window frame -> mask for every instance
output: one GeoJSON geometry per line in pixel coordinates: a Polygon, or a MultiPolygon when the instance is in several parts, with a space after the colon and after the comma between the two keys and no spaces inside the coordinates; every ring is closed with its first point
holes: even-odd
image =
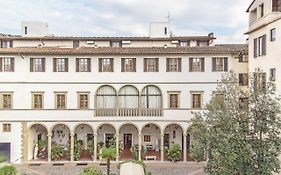
{"type": "Polygon", "coordinates": [[[56,92],[54,93],[55,97],[55,109],[59,110],[63,110],[67,109],[67,92],[56,92]],[[63,108],[59,108],[58,105],[58,95],[64,95],[65,96],[64,103],[64,107],[63,108]]]}
{"type": "Polygon", "coordinates": [[[53,72],[68,72],[68,66],[69,68],[68,61],[69,63],[68,58],[53,58],[53,72]],[[64,60],[64,66],[62,71],[61,67],[62,68],[62,66],[60,66],[59,62],[60,63],[59,59],[60,60],[64,60]]]}
{"type": "Polygon", "coordinates": [[[144,72],[159,72],[159,58],[144,58],[143,61],[144,68],[144,72]],[[154,65],[149,64],[147,63],[152,63],[152,61],[154,65]]]}
{"type": "Polygon", "coordinates": [[[121,72],[136,72],[136,58],[121,58],[121,72]],[[125,63],[129,63],[128,62],[132,64],[133,65],[127,66],[129,65],[125,63]],[[131,68],[126,68],[129,67],[131,68]]]}
{"type": "Polygon", "coordinates": [[[270,41],[272,42],[276,40],[276,28],[272,28],[270,31],[270,41]]]}
{"type": "Polygon", "coordinates": [[[13,57],[0,57],[0,72],[14,72],[15,70],[15,58],[13,57]],[[10,60],[9,61],[9,65],[8,66],[4,63],[7,63],[7,60],[6,59],[10,60]],[[6,67],[9,67],[9,69],[6,69],[6,67]]]}
{"type": "Polygon", "coordinates": [[[32,109],[37,110],[45,109],[44,108],[44,92],[31,92],[32,96],[31,94],[32,98],[32,103],[31,106],[32,104],[32,109]],[[41,103],[41,107],[37,108],[39,107],[35,107],[35,95],[41,95],[42,96],[41,99],[42,100],[41,103]]]}
{"type": "Polygon", "coordinates": [[[1,103],[0,109],[4,110],[8,110],[13,109],[13,92],[0,92],[0,101],[1,99],[0,105],[1,103]],[[6,108],[8,107],[4,107],[4,95],[10,95],[10,107],[6,108]]]}
{"type": "Polygon", "coordinates": [[[181,61],[182,63],[182,58],[166,58],[166,72],[182,72],[182,65],[181,61]],[[171,60],[172,60],[174,65],[171,64],[171,60]],[[174,66],[174,68],[172,67],[170,66],[174,66]],[[177,64],[174,64],[175,63],[177,64]]]}
{"type": "Polygon", "coordinates": [[[212,57],[212,72],[227,72],[228,70],[228,57],[212,57]],[[217,59],[218,61],[218,59],[222,60],[222,64],[221,67],[222,65],[221,69],[218,69],[217,59]]]}
{"type": "Polygon", "coordinates": [[[202,91],[192,91],[190,92],[191,98],[191,109],[197,110],[201,110],[203,107],[203,96],[204,92],[202,91]],[[199,107],[195,107],[194,104],[194,95],[200,95],[200,106],[199,107]]]}
{"type": "Polygon", "coordinates": [[[89,102],[90,104],[90,92],[77,92],[77,109],[82,110],[88,110],[90,105],[89,102]],[[87,97],[87,106],[85,107],[81,107],[81,97],[80,99],[81,95],[86,95],[87,97]]]}
{"type": "Polygon", "coordinates": [[[12,127],[11,123],[3,123],[2,126],[2,132],[9,133],[7,132],[12,132],[12,127]]]}
{"type": "Polygon", "coordinates": [[[171,109],[179,109],[180,107],[180,96],[181,92],[179,91],[168,91],[168,108],[171,109]],[[173,95],[176,95],[177,96],[176,103],[175,105],[177,106],[172,106],[171,100],[171,96],[173,95]]]}
{"type": "Polygon", "coordinates": [[[99,72],[114,72],[114,58],[100,58],[98,59],[99,65],[99,72]],[[105,61],[105,59],[107,63],[108,62],[110,63],[105,65],[105,61]],[[105,66],[107,65],[108,67],[106,68],[105,66]]]}
{"type": "Polygon", "coordinates": [[[271,68],[270,71],[270,80],[272,81],[276,81],[276,68],[271,68]]]}

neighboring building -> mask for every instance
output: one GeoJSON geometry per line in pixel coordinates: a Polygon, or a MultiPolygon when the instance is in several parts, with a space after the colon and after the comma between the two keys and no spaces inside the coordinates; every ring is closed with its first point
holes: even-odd
{"type": "Polygon", "coordinates": [[[254,0],[249,7],[247,11],[249,14],[249,29],[247,33],[245,33],[249,35],[249,71],[254,72],[258,68],[259,68],[266,73],[267,80],[270,79],[276,82],[277,88],[278,93],[281,94],[281,78],[280,74],[281,68],[281,61],[280,59],[281,55],[281,51],[280,47],[281,43],[281,0],[254,0]]]}
{"type": "Polygon", "coordinates": [[[120,156],[117,156],[117,160],[124,160],[133,156],[129,150],[133,147],[146,149],[146,154],[138,159],[146,159],[167,160],[163,149],[170,147],[172,143],[178,143],[182,150],[182,161],[189,160],[188,152],[192,138],[192,134],[189,129],[190,121],[193,116],[192,111],[202,110],[203,106],[216,91],[217,84],[222,74],[231,70],[239,74],[241,86],[247,86],[247,46],[243,44],[231,45],[213,45],[214,37],[212,33],[206,36],[165,36],[170,33],[170,28],[158,23],[152,23],[150,37],[92,37],[22,36],[0,35],[1,46],[0,53],[0,133],[0,146],[12,162],[36,162],[52,161],[56,155],[51,155],[51,148],[56,149],[54,145],[61,145],[67,153],[59,160],[72,161],[79,159],[81,161],[97,161],[100,148],[115,143],[120,156]],[[83,152],[80,158],[73,151],[77,140],[81,140],[83,152]],[[45,140],[47,145],[40,150],[45,140]],[[39,143],[38,148],[35,143],[39,143]]]}

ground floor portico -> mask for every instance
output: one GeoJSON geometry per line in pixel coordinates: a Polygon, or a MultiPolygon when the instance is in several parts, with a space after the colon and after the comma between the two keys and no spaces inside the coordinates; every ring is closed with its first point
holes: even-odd
{"type": "Polygon", "coordinates": [[[188,122],[179,122],[155,121],[147,122],[137,121],[127,122],[123,121],[113,122],[101,121],[103,122],[22,122],[23,129],[22,150],[22,162],[26,163],[33,162],[90,162],[101,161],[102,157],[100,155],[102,149],[106,147],[112,147],[116,149],[117,154],[116,161],[121,161],[135,159],[149,161],[170,161],[165,151],[168,149],[174,144],[179,144],[181,151],[181,156],[180,161],[186,161],[190,160],[188,155],[192,138],[192,134],[190,131],[188,122]]]}

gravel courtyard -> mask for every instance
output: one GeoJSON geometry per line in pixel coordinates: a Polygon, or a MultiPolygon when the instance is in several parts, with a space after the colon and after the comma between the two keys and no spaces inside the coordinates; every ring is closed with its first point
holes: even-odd
{"type": "MultiPolygon", "coordinates": [[[[95,167],[100,170],[106,173],[106,167],[105,165],[93,164],[83,165],[69,164],[65,164],[62,166],[55,166],[52,164],[42,164],[40,165],[16,165],[17,168],[19,172],[19,175],[77,175],[83,167],[95,167]]],[[[204,163],[199,163],[190,162],[186,163],[175,163],[177,164],[169,163],[152,163],[146,164],[147,168],[148,171],[152,172],[152,175],[206,175],[203,171],[204,163]]],[[[116,164],[113,164],[111,169],[113,173],[118,173],[119,171],[116,164]]]]}

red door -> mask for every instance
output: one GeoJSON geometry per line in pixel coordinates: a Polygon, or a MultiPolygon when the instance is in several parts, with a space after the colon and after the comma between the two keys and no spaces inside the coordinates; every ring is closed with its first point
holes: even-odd
{"type": "Polygon", "coordinates": [[[124,134],[124,149],[130,149],[132,145],[132,134],[124,134]]]}

